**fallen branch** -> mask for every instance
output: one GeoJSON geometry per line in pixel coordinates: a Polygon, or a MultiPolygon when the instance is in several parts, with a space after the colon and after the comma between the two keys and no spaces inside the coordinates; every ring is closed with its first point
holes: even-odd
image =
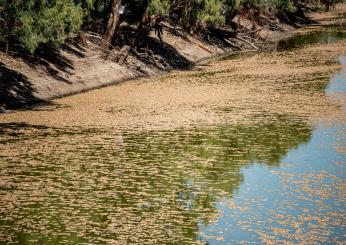
{"type": "Polygon", "coordinates": [[[255,49],[256,50],[260,49],[257,47],[252,43],[245,39],[241,37],[236,37],[233,39],[237,39],[249,45],[255,49]]]}
{"type": "Polygon", "coordinates": [[[236,44],[236,42],[229,40],[225,38],[224,37],[224,41],[233,47],[239,50],[240,51],[242,51],[243,50],[241,46],[236,44]]]}
{"type": "Polygon", "coordinates": [[[214,54],[214,51],[212,51],[203,45],[198,43],[194,41],[189,39],[190,42],[196,45],[206,51],[212,54],[214,54]]]}
{"type": "MultiPolygon", "coordinates": [[[[147,49],[143,50],[146,52],[141,53],[136,50],[136,49],[132,49],[133,53],[138,57],[140,57],[149,61],[152,63],[153,63],[158,67],[163,70],[167,70],[167,68],[162,64],[163,63],[157,60],[159,59],[151,50],[147,49]]],[[[167,66],[168,68],[168,65],[167,66]]]]}
{"type": "MultiPolygon", "coordinates": [[[[93,42],[89,39],[90,42],[96,45],[97,45],[98,48],[103,51],[109,53],[107,52],[112,52],[112,50],[116,50],[116,47],[115,47],[110,44],[108,45],[112,48],[110,49],[105,49],[101,47],[100,47],[99,43],[95,43],[93,42]]],[[[102,37],[96,33],[94,34],[91,32],[87,33],[84,35],[89,36],[89,37],[94,38],[102,40],[102,37]]]]}
{"type": "Polygon", "coordinates": [[[264,26],[255,30],[250,31],[245,33],[239,33],[238,36],[244,36],[254,33],[256,33],[267,27],[268,26],[264,26]]]}

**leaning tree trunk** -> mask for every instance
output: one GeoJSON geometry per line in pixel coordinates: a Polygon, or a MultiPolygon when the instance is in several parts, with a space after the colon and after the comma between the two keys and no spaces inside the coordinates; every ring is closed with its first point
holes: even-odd
{"type": "Polygon", "coordinates": [[[102,47],[106,49],[110,47],[114,34],[116,34],[116,31],[119,25],[119,12],[121,4],[121,0],[113,0],[110,14],[109,18],[105,32],[103,36],[102,47]]]}

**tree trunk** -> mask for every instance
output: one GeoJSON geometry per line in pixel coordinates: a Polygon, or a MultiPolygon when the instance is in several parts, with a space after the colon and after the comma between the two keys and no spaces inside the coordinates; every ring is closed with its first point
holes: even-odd
{"type": "Polygon", "coordinates": [[[113,0],[110,14],[109,18],[105,32],[103,36],[103,40],[101,46],[105,49],[109,48],[111,44],[113,38],[119,25],[119,12],[121,4],[121,0],[113,0]]]}

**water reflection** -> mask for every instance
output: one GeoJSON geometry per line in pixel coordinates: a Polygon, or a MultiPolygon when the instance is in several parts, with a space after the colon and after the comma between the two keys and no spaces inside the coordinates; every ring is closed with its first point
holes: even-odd
{"type": "Polygon", "coordinates": [[[215,223],[207,225],[200,224],[201,239],[209,244],[240,244],[245,241],[249,243],[282,244],[299,244],[303,243],[320,244],[332,244],[345,243],[345,220],[343,215],[346,211],[345,204],[345,154],[336,150],[340,147],[344,147],[346,126],[342,125],[329,127],[319,126],[313,133],[311,140],[308,144],[302,145],[297,149],[291,150],[281,161],[280,167],[271,168],[262,164],[256,164],[241,171],[246,181],[232,198],[221,198],[215,203],[219,213],[222,213],[215,223]]]}
{"type": "Polygon", "coordinates": [[[329,44],[337,41],[346,38],[345,26],[340,26],[339,28],[335,27],[330,29],[326,31],[318,31],[299,36],[295,36],[290,38],[279,41],[277,45],[276,46],[276,50],[279,51],[285,51],[305,47],[303,46],[314,44],[329,44]]]}
{"type": "MultiPolygon", "coordinates": [[[[231,198],[225,197],[219,198],[215,204],[220,215],[215,222],[207,225],[199,223],[200,235],[199,239],[209,244],[239,244],[245,243],[286,244],[299,244],[303,243],[316,244],[342,244],[346,241],[345,230],[346,195],[345,188],[346,160],[345,156],[346,150],[346,127],[343,120],[338,120],[334,118],[331,124],[320,124],[313,131],[308,144],[301,144],[297,149],[292,149],[279,160],[280,165],[271,167],[263,163],[262,159],[255,159],[254,164],[247,168],[242,168],[240,172],[245,180],[238,190],[231,198]]],[[[332,99],[344,98],[340,101],[345,102],[346,64],[346,57],[342,55],[339,59],[343,69],[333,76],[325,92],[332,99]]]]}
{"type": "Polygon", "coordinates": [[[245,178],[242,169],[250,167],[254,163],[259,162],[270,168],[277,167],[289,151],[310,140],[312,130],[303,120],[285,115],[270,115],[252,125],[244,126],[219,125],[188,130],[137,132],[119,132],[109,129],[82,129],[75,128],[53,129],[29,125],[1,125],[0,148],[0,218],[0,241],[7,243],[14,242],[26,244],[85,243],[109,243],[116,240],[119,244],[134,243],[147,244],[151,243],[170,244],[194,243],[201,240],[199,229],[215,222],[220,214],[218,204],[221,197],[230,199],[236,195],[245,178]]]}
{"type": "Polygon", "coordinates": [[[338,60],[342,67],[342,70],[334,75],[332,79],[332,82],[328,84],[328,86],[326,89],[326,91],[327,95],[332,96],[342,96],[345,94],[346,90],[346,57],[345,55],[341,55],[338,60]]]}

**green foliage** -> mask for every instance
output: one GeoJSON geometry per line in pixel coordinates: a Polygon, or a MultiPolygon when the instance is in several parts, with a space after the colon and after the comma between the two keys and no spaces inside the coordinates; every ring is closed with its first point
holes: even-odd
{"type": "Polygon", "coordinates": [[[198,1],[194,0],[188,1],[190,0],[170,0],[171,5],[171,9],[170,14],[173,19],[173,20],[178,21],[182,24],[187,28],[196,23],[198,19],[198,15],[199,11],[198,1]]]}
{"type": "Polygon", "coordinates": [[[295,12],[296,10],[296,8],[291,0],[276,0],[276,8],[277,6],[278,10],[288,12],[295,12]]]}
{"type": "Polygon", "coordinates": [[[171,16],[181,22],[185,27],[189,28],[197,24],[201,24],[205,23],[210,25],[219,25],[225,23],[225,17],[222,13],[222,2],[219,0],[171,0],[171,13],[170,11],[171,16]]]}
{"type": "MultiPolygon", "coordinates": [[[[78,31],[84,21],[84,26],[95,27],[97,31],[102,30],[109,17],[109,10],[113,0],[0,0],[0,43],[18,43],[32,53],[42,43],[60,44],[73,33],[78,31]]],[[[279,13],[292,13],[297,10],[296,6],[306,5],[309,1],[307,0],[125,0],[121,1],[125,8],[125,13],[121,19],[131,23],[137,23],[144,18],[146,14],[166,17],[177,23],[182,24],[184,28],[190,29],[200,25],[219,26],[229,21],[238,13],[250,13],[254,14],[269,12],[272,14],[279,13]]],[[[337,2],[345,2],[345,0],[317,0],[317,2],[325,5],[327,9],[337,2]]]]}
{"type": "Polygon", "coordinates": [[[9,3],[0,2],[0,16],[1,20],[4,24],[4,28],[0,31],[1,41],[7,41],[14,40],[20,42],[29,52],[33,52],[41,43],[61,44],[70,34],[78,31],[82,23],[82,10],[80,6],[75,4],[69,0],[53,0],[49,1],[41,0],[16,0],[9,3]]]}
{"type": "Polygon", "coordinates": [[[274,10],[288,12],[292,12],[296,11],[296,8],[293,1],[291,0],[222,0],[224,8],[228,11],[235,11],[243,9],[252,10],[250,9],[265,12],[269,9],[274,10]]]}
{"type": "Polygon", "coordinates": [[[85,9],[93,9],[95,0],[82,0],[80,1],[82,5],[81,6],[85,9]]]}
{"type": "Polygon", "coordinates": [[[198,18],[200,22],[209,24],[210,25],[221,25],[225,23],[225,17],[221,12],[222,7],[222,3],[218,0],[205,0],[203,3],[203,7],[200,12],[198,18]]]}
{"type": "Polygon", "coordinates": [[[170,3],[169,0],[151,0],[148,7],[148,13],[150,16],[152,15],[169,16],[170,3]]]}
{"type": "Polygon", "coordinates": [[[242,0],[223,0],[222,2],[224,7],[229,10],[234,10],[239,9],[240,5],[241,7],[242,0]]]}

